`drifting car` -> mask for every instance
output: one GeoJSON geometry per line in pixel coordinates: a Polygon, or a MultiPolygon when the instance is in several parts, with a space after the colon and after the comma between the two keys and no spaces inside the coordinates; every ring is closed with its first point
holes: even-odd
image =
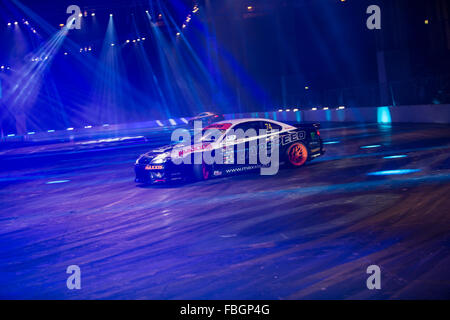
{"type": "Polygon", "coordinates": [[[192,118],[188,120],[188,125],[192,127],[194,126],[194,122],[197,121],[201,121],[203,126],[206,126],[211,124],[217,122],[224,120],[224,116],[220,114],[218,114],[211,112],[203,112],[192,118]]]}
{"type": "Polygon", "coordinates": [[[212,124],[203,129],[200,141],[195,141],[191,143],[176,143],[150,151],[140,156],[136,161],[135,166],[136,182],[147,183],[156,183],[183,180],[207,180],[213,177],[222,176],[263,168],[265,164],[259,162],[251,164],[247,162],[252,153],[259,152],[260,145],[255,148],[252,142],[256,139],[266,141],[267,155],[276,145],[279,155],[279,165],[286,165],[297,168],[302,166],[307,162],[325,153],[318,123],[304,123],[293,125],[267,119],[248,118],[250,119],[241,119],[227,120],[212,124]],[[208,164],[204,161],[197,164],[193,162],[179,163],[176,158],[191,156],[197,152],[203,153],[208,152],[212,153],[220,151],[219,156],[222,161],[216,163],[208,164]],[[240,129],[244,131],[254,129],[257,135],[256,137],[245,137],[238,138],[234,133],[240,129]],[[212,130],[216,133],[213,140],[208,133],[212,130]]]}

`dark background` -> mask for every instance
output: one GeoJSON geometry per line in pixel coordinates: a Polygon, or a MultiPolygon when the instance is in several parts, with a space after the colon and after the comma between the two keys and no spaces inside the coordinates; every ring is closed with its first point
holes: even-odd
{"type": "Polygon", "coordinates": [[[0,72],[2,82],[1,115],[2,134],[16,130],[17,121],[26,122],[27,130],[55,129],[88,124],[117,123],[184,116],[189,117],[199,112],[209,110],[226,113],[276,110],[285,107],[337,106],[360,107],[383,105],[437,104],[450,102],[450,41],[449,4],[443,0],[413,1],[402,0],[376,1],[356,0],[270,0],[140,1],[76,1],[85,13],[81,30],[72,30],[41,76],[41,84],[26,88],[27,98],[21,98],[19,105],[12,103],[8,91],[24,77],[23,66],[29,64],[34,52],[54,35],[67,18],[66,9],[74,1],[20,1],[2,1],[0,16],[0,64],[11,67],[0,72]],[[110,13],[114,13],[114,27],[117,34],[116,66],[102,59],[102,50],[109,49],[105,34],[110,13]],[[367,7],[373,4],[381,6],[382,30],[366,29],[367,7]],[[384,60],[386,81],[380,81],[380,53],[384,60]],[[22,32],[20,36],[6,23],[18,21],[22,32]],[[125,44],[126,40],[147,36],[141,44],[125,44]],[[150,12],[158,37],[151,28],[145,10],[150,12]],[[180,29],[188,14],[193,16],[186,29],[180,29]],[[24,21],[37,30],[37,35],[30,32],[24,21]],[[195,3],[199,8],[198,13],[191,13],[195,3]],[[89,48],[93,51],[79,53],[80,48],[89,48]],[[175,36],[181,30],[182,36],[175,36]]]}

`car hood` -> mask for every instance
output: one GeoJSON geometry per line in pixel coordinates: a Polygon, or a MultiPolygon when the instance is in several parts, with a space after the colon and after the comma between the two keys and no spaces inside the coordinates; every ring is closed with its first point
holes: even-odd
{"type": "Polygon", "coordinates": [[[190,144],[182,143],[167,145],[153,149],[142,155],[140,156],[142,157],[146,157],[153,158],[160,154],[170,152],[175,148],[181,151],[186,154],[192,152],[202,150],[206,150],[212,146],[212,143],[208,142],[204,142],[200,143],[194,143],[190,144]]]}

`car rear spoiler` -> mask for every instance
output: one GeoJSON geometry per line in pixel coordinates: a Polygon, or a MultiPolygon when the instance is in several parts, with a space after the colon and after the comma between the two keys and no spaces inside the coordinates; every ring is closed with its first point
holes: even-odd
{"type": "Polygon", "coordinates": [[[300,123],[292,124],[297,128],[315,128],[316,130],[320,129],[321,126],[320,123],[316,122],[304,122],[300,123]]]}

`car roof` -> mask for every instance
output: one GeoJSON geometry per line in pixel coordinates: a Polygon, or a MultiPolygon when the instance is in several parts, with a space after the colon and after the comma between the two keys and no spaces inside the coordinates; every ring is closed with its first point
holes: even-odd
{"type": "Polygon", "coordinates": [[[278,124],[284,126],[291,126],[289,125],[275,120],[263,118],[240,118],[242,119],[237,119],[223,120],[218,122],[214,122],[217,124],[224,123],[229,123],[233,126],[239,124],[247,122],[260,121],[267,121],[278,124]]]}

